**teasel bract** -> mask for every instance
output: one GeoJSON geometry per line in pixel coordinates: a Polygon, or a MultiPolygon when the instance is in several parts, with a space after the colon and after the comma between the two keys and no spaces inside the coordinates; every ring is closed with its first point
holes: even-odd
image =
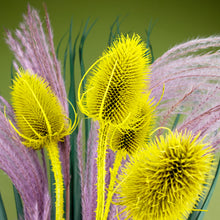
{"type": "Polygon", "coordinates": [[[150,59],[146,46],[138,35],[135,34],[131,37],[122,35],[118,37],[108,49],[104,52],[102,57],[88,70],[85,76],[91,71],[91,75],[88,77],[85,88],[81,96],[81,87],[84,77],[79,85],[78,96],[78,103],[80,108],[83,113],[95,120],[98,120],[100,124],[99,135],[99,141],[97,153],[97,166],[98,170],[97,177],[97,202],[96,219],[102,219],[104,214],[105,194],[105,167],[106,149],[109,136],[110,126],[113,125],[115,126],[122,125],[130,116],[135,114],[137,110],[135,107],[140,101],[145,88],[147,86],[150,73],[149,67],[150,59]]]}
{"type": "Polygon", "coordinates": [[[64,137],[72,133],[76,125],[76,120],[72,125],[63,109],[58,99],[44,79],[36,74],[21,70],[17,75],[13,81],[12,92],[11,91],[12,99],[12,104],[15,114],[16,126],[11,122],[12,127],[16,130],[23,140],[23,144],[36,150],[46,147],[51,163],[56,185],[55,191],[56,195],[56,220],[63,220],[64,208],[64,191],[63,178],[60,159],[59,158],[58,142],[63,141],[64,137]]]}

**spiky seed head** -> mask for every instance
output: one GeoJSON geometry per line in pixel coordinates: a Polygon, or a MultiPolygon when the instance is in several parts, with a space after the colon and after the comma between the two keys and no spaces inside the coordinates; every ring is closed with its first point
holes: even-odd
{"type": "Polygon", "coordinates": [[[41,77],[36,74],[32,74],[28,71],[24,71],[22,70],[14,79],[11,93],[12,97],[12,105],[14,110],[16,122],[18,129],[17,131],[24,140],[24,144],[28,147],[31,147],[35,149],[40,149],[49,142],[53,141],[57,142],[62,140],[65,136],[71,133],[71,127],[68,120],[67,116],[62,107],[58,99],[46,81],[41,77]]]}
{"type": "Polygon", "coordinates": [[[129,117],[125,124],[122,124],[118,126],[113,126],[110,130],[110,134],[112,131],[112,134],[109,146],[114,151],[116,150],[125,151],[125,153],[132,154],[137,151],[140,147],[149,142],[150,138],[155,122],[155,107],[151,104],[153,104],[151,99],[149,99],[149,97],[150,93],[148,93],[143,96],[140,103],[138,103],[137,110],[137,112],[129,117]]]}
{"type": "Polygon", "coordinates": [[[86,91],[83,95],[83,99],[80,105],[81,110],[90,117],[102,121],[117,124],[121,123],[129,114],[135,111],[135,105],[139,102],[141,94],[147,86],[147,80],[149,77],[149,68],[150,58],[147,52],[146,46],[138,35],[135,34],[131,37],[122,35],[104,52],[102,57],[97,65],[91,72],[91,74],[86,83],[86,91]]]}
{"type": "Polygon", "coordinates": [[[193,137],[189,132],[181,133],[174,132],[163,137],[161,136],[153,142],[150,143],[148,147],[144,149],[134,156],[130,163],[128,163],[119,178],[120,178],[119,200],[119,204],[123,205],[129,217],[135,220],[163,220],[186,219],[187,217],[201,197],[205,189],[205,184],[209,184],[209,181],[212,176],[213,162],[214,157],[208,144],[202,140],[198,140],[199,136],[193,137]]]}

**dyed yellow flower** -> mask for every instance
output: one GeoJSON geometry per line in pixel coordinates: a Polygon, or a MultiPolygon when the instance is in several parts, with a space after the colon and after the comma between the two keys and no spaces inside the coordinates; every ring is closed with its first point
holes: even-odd
{"type": "Polygon", "coordinates": [[[147,52],[146,46],[138,35],[135,35],[131,38],[128,36],[121,35],[107,50],[100,59],[96,67],[92,69],[91,74],[88,78],[86,85],[86,90],[80,98],[80,86],[79,89],[79,105],[82,112],[88,116],[96,120],[118,124],[123,122],[128,116],[136,111],[135,107],[140,100],[141,94],[146,88],[148,83],[146,79],[149,79],[149,68],[150,58],[147,52]]]}
{"type": "Polygon", "coordinates": [[[63,215],[64,211],[63,207],[64,203],[63,196],[64,189],[62,172],[61,167],[61,163],[59,159],[58,141],[62,141],[65,136],[70,134],[75,127],[77,121],[71,126],[66,114],[63,110],[61,105],[58,99],[52,91],[47,82],[41,77],[35,74],[31,74],[27,71],[21,71],[16,77],[13,82],[12,93],[12,105],[14,110],[16,122],[18,129],[11,123],[11,124],[17,132],[23,139],[23,144],[34,149],[39,149],[45,146],[48,152],[48,155],[51,161],[52,168],[54,175],[56,187],[55,189],[56,197],[56,220],[64,220],[63,215]]]}
{"type": "Polygon", "coordinates": [[[125,207],[124,211],[128,216],[135,220],[168,220],[185,219],[195,206],[203,194],[203,191],[206,189],[204,185],[209,183],[211,176],[213,161],[214,156],[209,145],[202,140],[198,140],[199,136],[194,137],[189,133],[178,133],[177,132],[168,134],[165,138],[161,136],[153,142],[150,143],[147,148],[141,151],[128,163],[120,176],[119,203],[125,207]]]}
{"type": "Polygon", "coordinates": [[[81,86],[84,78],[81,80],[78,91],[78,104],[82,112],[86,115],[100,122],[99,139],[97,154],[97,202],[96,219],[98,220],[103,219],[105,200],[105,166],[106,148],[109,130],[109,126],[121,124],[128,119],[130,115],[134,115],[137,110],[136,106],[140,102],[142,94],[148,85],[150,58],[146,46],[138,35],[135,35],[131,38],[128,36],[121,35],[107,50],[99,60],[94,64],[90,68],[87,72],[84,77],[91,71],[91,73],[86,82],[85,91],[81,94],[81,86]]]}
{"type": "Polygon", "coordinates": [[[57,142],[62,141],[64,137],[72,132],[72,128],[69,123],[67,116],[62,107],[58,99],[52,91],[47,82],[41,77],[36,74],[31,75],[28,71],[21,71],[21,73],[17,74],[13,83],[11,95],[12,95],[12,104],[15,114],[16,123],[19,131],[20,136],[24,139],[24,143],[27,147],[31,147],[34,149],[39,149],[43,147],[52,141],[57,142]]]}

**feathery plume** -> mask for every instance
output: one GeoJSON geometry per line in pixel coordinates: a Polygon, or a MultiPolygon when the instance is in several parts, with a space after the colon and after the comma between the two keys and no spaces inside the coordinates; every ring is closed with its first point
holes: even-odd
{"type": "MultiPolygon", "coordinates": [[[[68,116],[68,105],[67,98],[64,81],[62,77],[60,64],[56,57],[53,41],[53,31],[52,31],[48,13],[45,6],[46,22],[46,29],[47,35],[46,35],[41,21],[38,12],[29,5],[28,6],[28,10],[26,15],[24,15],[24,21],[20,24],[20,28],[15,31],[15,36],[9,31],[7,31],[7,36],[6,41],[14,55],[16,60],[14,63],[15,68],[19,73],[19,66],[22,66],[23,69],[28,70],[41,76],[47,81],[55,94],[58,98],[63,108],[68,116]]],[[[64,142],[59,142],[60,154],[64,176],[64,180],[67,192],[68,195],[70,180],[70,176],[69,172],[70,168],[69,158],[70,152],[70,141],[69,136],[64,137],[64,142]]],[[[67,207],[69,206],[67,200],[67,207]]]]}
{"type": "Polygon", "coordinates": [[[209,109],[213,108],[218,105],[218,97],[220,94],[220,90],[218,85],[220,80],[220,67],[219,62],[220,58],[220,54],[219,50],[220,46],[220,36],[215,37],[211,37],[192,40],[173,47],[156,60],[152,65],[152,75],[150,83],[151,95],[155,101],[159,100],[163,85],[165,85],[165,90],[162,102],[160,104],[157,108],[160,112],[161,117],[159,126],[167,125],[170,121],[173,115],[178,114],[184,114],[186,121],[196,117],[209,109]],[[190,114],[185,113],[190,111],[190,114]]]}
{"type": "Polygon", "coordinates": [[[50,199],[47,180],[47,176],[46,175],[41,167],[40,162],[35,151],[31,149],[27,149],[21,142],[19,137],[3,113],[4,110],[8,118],[13,121],[14,116],[13,111],[10,105],[0,96],[0,149],[0,168],[9,176],[19,193],[22,199],[23,203],[25,219],[28,220],[32,220],[33,213],[36,213],[38,219],[46,220],[50,219],[50,215],[46,214],[50,212],[50,199]]]}

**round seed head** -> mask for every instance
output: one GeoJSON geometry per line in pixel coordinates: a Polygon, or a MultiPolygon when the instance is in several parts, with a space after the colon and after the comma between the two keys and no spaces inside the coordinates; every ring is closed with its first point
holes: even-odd
{"type": "Polygon", "coordinates": [[[177,219],[186,219],[201,197],[205,189],[205,184],[209,184],[209,180],[212,178],[211,172],[213,168],[213,159],[214,157],[208,144],[198,140],[198,136],[194,137],[189,133],[176,133],[172,134],[168,134],[165,138],[161,136],[153,142],[151,142],[147,148],[137,153],[126,166],[119,178],[120,178],[120,188],[118,192],[119,198],[118,202],[125,207],[124,211],[135,220],[157,220],[168,219],[172,220],[177,219]]]}

